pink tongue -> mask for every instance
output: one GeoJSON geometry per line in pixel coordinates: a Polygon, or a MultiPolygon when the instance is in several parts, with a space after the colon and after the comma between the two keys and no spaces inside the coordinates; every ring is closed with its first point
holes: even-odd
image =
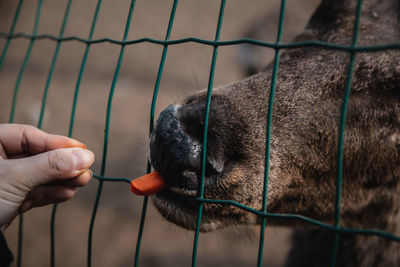
{"type": "Polygon", "coordinates": [[[131,190],[134,194],[147,196],[155,194],[163,189],[165,185],[164,181],[157,171],[153,171],[155,172],[150,173],[131,181],[131,190]]]}

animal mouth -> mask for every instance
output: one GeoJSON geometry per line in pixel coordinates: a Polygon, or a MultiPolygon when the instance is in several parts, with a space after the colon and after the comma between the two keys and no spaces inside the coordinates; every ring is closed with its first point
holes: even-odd
{"type": "MultiPolygon", "coordinates": [[[[196,197],[198,192],[199,187],[201,184],[201,172],[199,171],[186,170],[179,174],[175,174],[174,176],[179,177],[181,181],[190,181],[191,183],[184,183],[179,184],[173,183],[171,184],[167,182],[171,179],[162,175],[167,184],[167,188],[173,193],[178,195],[192,197],[196,197]]],[[[217,171],[215,168],[210,166],[210,164],[206,164],[205,174],[204,181],[204,188],[208,191],[212,191],[214,187],[218,186],[219,181],[231,171],[234,167],[234,163],[228,163],[225,167],[221,168],[221,171],[217,171]]],[[[171,175],[170,173],[166,175],[171,175]]]]}
{"type": "MultiPolygon", "coordinates": [[[[169,188],[174,194],[177,194],[182,196],[195,197],[197,194],[197,188],[189,188],[172,185],[170,185],[169,188]]],[[[183,179],[188,179],[193,181],[197,179],[198,179],[197,174],[196,172],[188,170],[186,170],[182,172],[182,175],[183,179]]]]}
{"type": "MultiPolygon", "coordinates": [[[[198,196],[199,190],[198,186],[194,187],[186,187],[167,183],[167,185],[164,189],[153,196],[152,200],[155,206],[158,210],[166,219],[187,229],[194,230],[197,222],[197,215],[200,202],[195,198],[198,196]]],[[[217,173],[214,171],[206,169],[206,174],[204,178],[204,197],[212,196],[215,190],[218,190],[219,184],[229,172],[233,169],[234,165],[233,163],[229,163],[221,172],[217,173]]],[[[218,224],[220,215],[208,208],[209,204],[203,203],[204,210],[201,227],[201,231],[211,231],[218,228],[218,224]]],[[[190,171],[185,171],[181,174],[183,179],[195,179],[199,181],[200,174],[198,172],[190,171]]],[[[164,179],[168,181],[168,176],[164,179]]]]}
{"type": "Polygon", "coordinates": [[[195,197],[197,195],[197,191],[196,190],[192,190],[184,188],[174,187],[175,186],[170,186],[169,189],[175,194],[176,194],[184,196],[195,197]]]}

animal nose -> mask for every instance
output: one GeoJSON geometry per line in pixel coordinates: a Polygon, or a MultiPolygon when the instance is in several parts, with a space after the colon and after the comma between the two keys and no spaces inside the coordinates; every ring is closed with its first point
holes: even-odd
{"type": "Polygon", "coordinates": [[[197,188],[197,175],[183,175],[189,172],[196,173],[200,169],[201,159],[201,144],[183,130],[180,122],[177,117],[177,110],[181,107],[178,105],[172,105],[165,109],[160,115],[157,121],[156,126],[151,136],[150,145],[150,156],[153,167],[160,172],[168,184],[181,187],[190,188],[197,188]]]}

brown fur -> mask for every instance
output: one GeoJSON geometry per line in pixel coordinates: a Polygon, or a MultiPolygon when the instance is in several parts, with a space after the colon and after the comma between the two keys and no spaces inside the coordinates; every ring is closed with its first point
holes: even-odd
{"type": "MultiPolygon", "coordinates": [[[[279,213],[296,213],[333,224],[336,189],[337,142],[342,100],[350,55],[346,52],[313,47],[286,50],[282,55],[278,72],[271,136],[271,150],[268,192],[268,211],[279,213]]],[[[396,50],[357,53],[350,99],[348,107],[344,145],[344,169],[340,224],[345,227],[376,228],[400,235],[399,211],[400,173],[400,52],[396,50]]],[[[265,152],[266,121],[272,68],[272,63],[262,72],[236,83],[213,90],[208,137],[207,156],[222,161],[226,171],[206,187],[204,197],[209,198],[234,200],[256,209],[261,209],[265,152]]],[[[351,44],[356,5],[356,0],[324,0],[312,17],[305,31],[295,41],[316,40],[347,45],[351,44]]],[[[337,266],[400,266],[400,244],[382,238],[348,235],[341,235],[337,266]]],[[[364,0],[358,45],[367,46],[400,42],[400,3],[396,0],[364,0]]],[[[309,229],[294,234],[294,245],[287,266],[328,266],[331,259],[332,234],[321,230],[309,229]]],[[[207,231],[227,225],[259,222],[259,218],[235,207],[205,204],[201,230],[207,231]]],[[[205,90],[184,100],[176,115],[186,134],[200,141],[204,116],[205,90]]],[[[166,218],[186,228],[193,229],[196,221],[196,205],[185,198],[168,201],[160,194],[154,198],[155,205],[166,218]]],[[[291,220],[283,222],[268,220],[270,224],[280,224],[295,225],[291,220]]],[[[302,223],[298,228],[308,228],[302,223]]],[[[163,134],[156,131],[155,136],[163,134]]]]}

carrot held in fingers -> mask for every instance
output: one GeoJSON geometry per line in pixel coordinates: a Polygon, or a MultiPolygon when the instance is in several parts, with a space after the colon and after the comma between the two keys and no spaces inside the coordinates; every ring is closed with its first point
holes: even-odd
{"type": "Polygon", "coordinates": [[[155,172],[150,173],[131,181],[131,190],[134,194],[139,195],[144,195],[146,196],[155,194],[161,190],[165,185],[165,182],[157,171],[153,171],[155,172]]]}

